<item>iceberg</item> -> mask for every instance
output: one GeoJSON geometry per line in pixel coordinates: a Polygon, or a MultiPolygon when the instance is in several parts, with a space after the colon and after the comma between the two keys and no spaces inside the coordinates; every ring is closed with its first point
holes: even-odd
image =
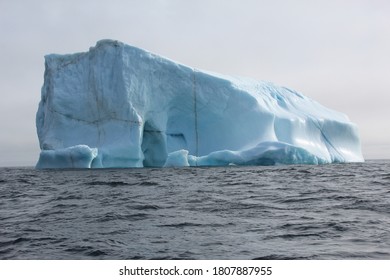
{"type": "Polygon", "coordinates": [[[357,126],[344,114],[336,112],[293,90],[267,82],[244,78],[226,76],[192,68],[132,46],[113,40],[101,40],[87,52],[65,55],[52,54],[45,56],[45,70],[40,102],[36,118],[37,131],[41,152],[36,168],[101,168],[252,165],[301,164],[319,164],[339,162],[363,162],[357,126]]]}

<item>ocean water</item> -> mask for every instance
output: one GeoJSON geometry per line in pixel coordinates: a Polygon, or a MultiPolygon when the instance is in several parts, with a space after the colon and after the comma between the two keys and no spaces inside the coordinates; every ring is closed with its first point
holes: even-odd
{"type": "Polygon", "coordinates": [[[73,170],[36,170],[32,168],[0,168],[0,259],[390,259],[390,161],[368,161],[364,163],[353,164],[272,166],[197,168],[73,170]]]}

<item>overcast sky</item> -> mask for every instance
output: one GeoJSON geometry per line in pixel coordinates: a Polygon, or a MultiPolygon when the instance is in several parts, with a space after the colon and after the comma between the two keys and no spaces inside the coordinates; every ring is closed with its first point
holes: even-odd
{"type": "Polygon", "coordinates": [[[39,154],[39,148],[35,125],[35,116],[39,102],[44,70],[44,55],[51,53],[69,53],[85,51],[99,40],[105,38],[115,39],[153,52],[190,66],[219,73],[245,76],[268,81],[295,89],[328,107],[346,113],[359,127],[365,159],[390,157],[390,1],[384,0],[231,0],[137,0],[111,0],[107,1],[57,0],[0,0],[0,166],[35,165],[39,154]]]}

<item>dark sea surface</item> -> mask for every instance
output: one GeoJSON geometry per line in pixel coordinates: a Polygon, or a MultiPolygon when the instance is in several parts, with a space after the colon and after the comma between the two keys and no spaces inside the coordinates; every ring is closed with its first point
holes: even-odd
{"type": "Polygon", "coordinates": [[[0,168],[0,259],[390,259],[390,161],[369,161],[357,164],[310,165],[200,168],[69,170],[36,170],[32,168],[0,168]]]}

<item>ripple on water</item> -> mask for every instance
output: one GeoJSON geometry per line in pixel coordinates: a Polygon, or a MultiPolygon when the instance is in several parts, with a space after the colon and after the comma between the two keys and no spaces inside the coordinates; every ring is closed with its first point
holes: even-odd
{"type": "Polygon", "coordinates": [[[389,200],[390,161],[369,161],[365,163],[315,166],[294,166],[194,168],[82,170],[56,170],[44,171],[26,168],[0,168],[0,259],[7,259],[261,259],[390,259],[389,215],[390,211],[389,200]]]}

